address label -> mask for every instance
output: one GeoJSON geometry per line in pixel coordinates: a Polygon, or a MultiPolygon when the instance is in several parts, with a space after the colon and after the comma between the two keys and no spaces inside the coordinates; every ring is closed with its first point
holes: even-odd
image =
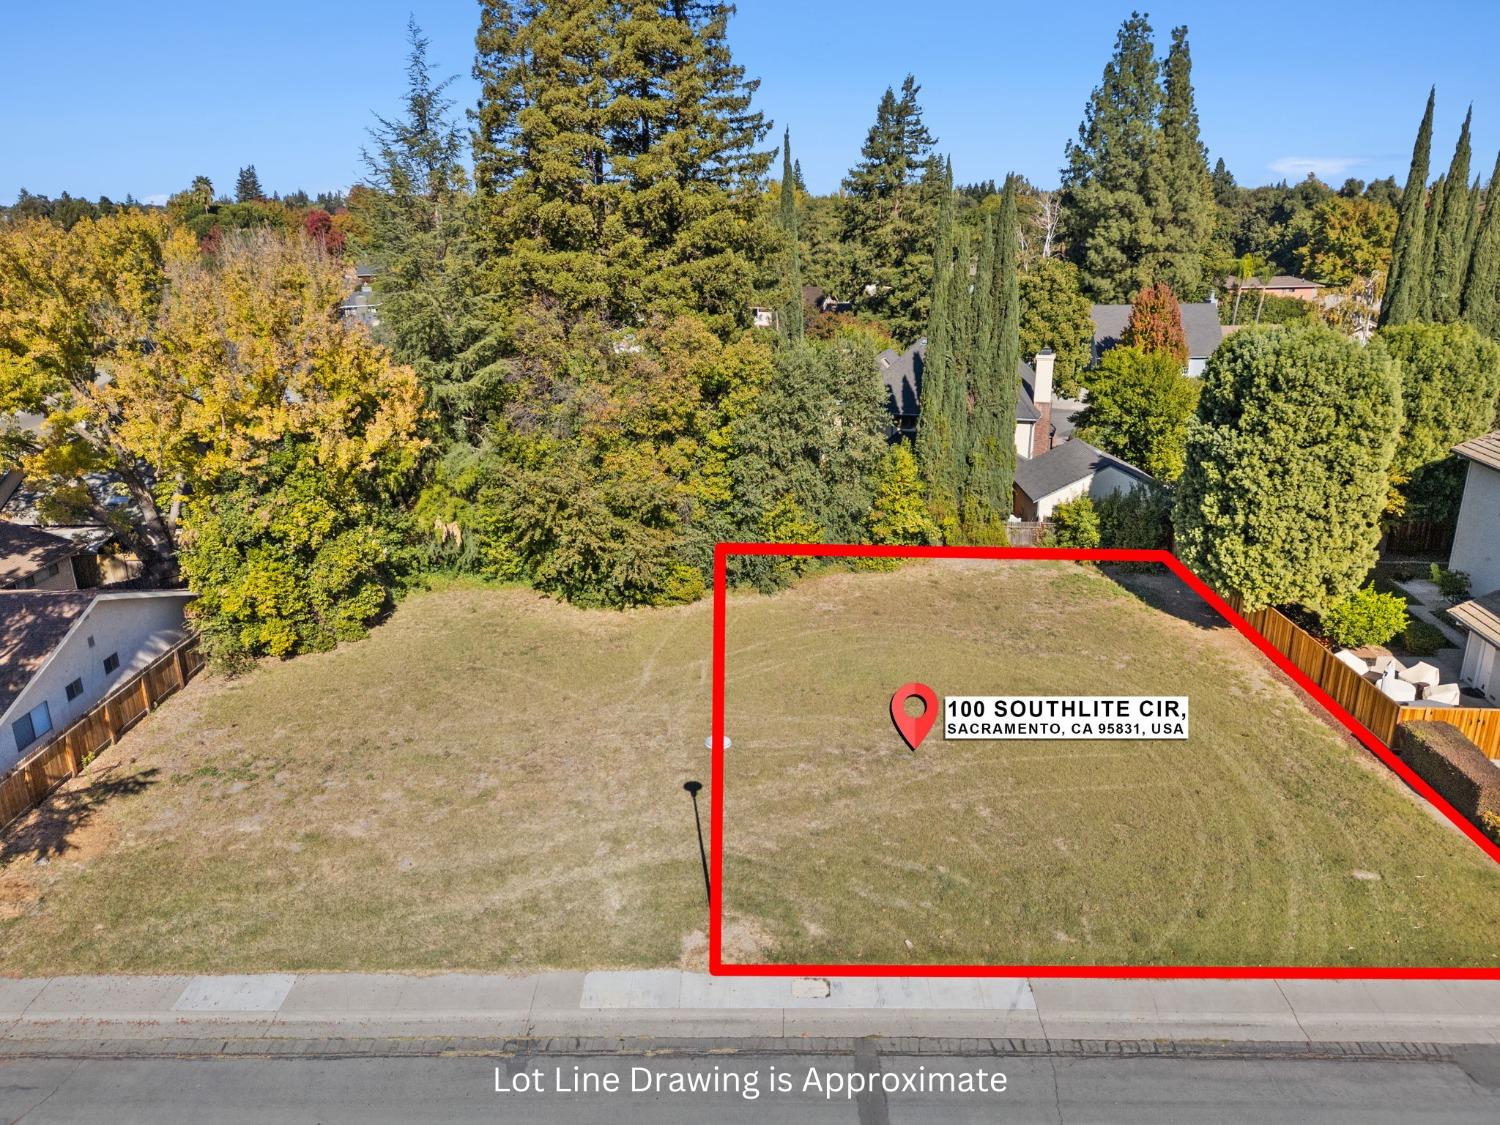
{"type": "Polygon", "coordinates": [[[1186,740],[1189,736],[1189,698],[1174,696],[948,696],[944,700],[943,728],[944,739],[1029,740],[1074,739],[1103,740],[1186,740]]]}

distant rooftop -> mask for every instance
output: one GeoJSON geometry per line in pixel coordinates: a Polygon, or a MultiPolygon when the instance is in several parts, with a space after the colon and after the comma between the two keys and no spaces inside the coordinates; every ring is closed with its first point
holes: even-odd
{"type": "MultiPolygon", "coordinates": [[[[1202,359],[1212,354],[1223,338],[1217,305],[1212,302],[1179,303],[1183,327],[1191,358],[1202,359]]],[[[1095,350],[1101,353],[1120,344],[1133,307],[1127,304],[1095,304],[1091,306],[1095,350]]]]}
{"type": "Polygon", "coordinates": [[[71,539],[25,524],[0,519],[0,588],[78,553],[82,548],[71,539]]]}

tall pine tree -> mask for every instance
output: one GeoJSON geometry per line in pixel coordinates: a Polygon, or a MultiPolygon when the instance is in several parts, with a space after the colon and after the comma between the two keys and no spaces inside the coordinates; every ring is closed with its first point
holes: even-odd
{"type": "Polygon", "coordinates": [[[1398,224],[1393,244],[1390,271],[1380,315],[1380,324],[1401,324],[1418,318],[1425,288],[1425,278],[1423,253],[1426,241],[1427,191],[1435,98],[1435,86],[1430,92],[1414,145],[1410,168],[1400,204],[1398,224]]]}
{"type": "Polygon", "coordinates": [[[1162,96],[1150,25],[1138,12],[1123,23],[1100,85],[1093,91],[1076,139],[1068,145],[1062,177],[1062,231],[1070,256],[1079,268],[1082,288],[1093,300],[1121,303],[1155,279],[1151,276],[1159,244],[1155,205],[1162,193],[1151,183],[1157,166],[1158,120],[1162,96]]]}
{"type": "Polygon", "coordinates": [[[1469,247],[1466,239],[1469,232],[1470,204],[1469,168],[1471,156],[1470,128],[1472,115],[1472,106],[1465,118],[1448,171],[1440,210],[1438,214],[1426,307],[1427,319],[1445,324],[1458,318],[1463,283],[1469,260],[1469,247]]]}
{"type": "Polygon", "coordinates": [[[1164,97],[1160,114],[1160,141],[1156,149],[1158,166],[1152,180],[1160,238],[1153,271],[1157,280],[1167,282],[1175,292],[1193,300],[1204,292],[1206,280],[1203,275],[1203,261],[1216,225],[1216,207],[1205,147],[1201,141],[1191,77],[1191,62],[1185,26],[1173,29],[1171,45],[1163,67],[1164,97]]]}
{"type": "Polygon", "coordinates": [[[882,320],[896,338],[907,344],[923,332],[929,312],[934,224],[941,194],[942,162],[930,156],[934,141],[924,122],[917,97],[921,88],[909,74],[898,93],[888,87],[877,106],[876,118],[861,149],[861,159],[844,180],[843,238],[851,247],[852,273],[843,281],[861,310],[882,320]]]}
{"type": "Polygon", "coordinates": [[[1493,338],[1500,338],[1500,154],[1497,159],[1482,206],[1482,215],[1477,229],[1462,301],[1462,318],[1481,332],[1493,338]]]}
{"type": "Polygon", "coordinates": [[[533,0],[483,0],[474,74],[481,86],[473,143],[475,174],[495,263],[494,286],[512,310],[538,298],[568,317],[587,313],[618,324],[639,325],[652,315],[701,314],[722,333],[745,322],[755,262],[771,252],[774,234],[757,216],[757,190],[773,155],[757,148],[768,126],[750,104],[755,86],[732,61],[725,38],[729,4],[679,0],[571,0],[566,5],[533,0]]]}
{"type": "Polygon", "coordinates": [[[260,202],[265,198],[263,189],[254,165],[252,164],[239,169],[236,182],[236,201],[240,203],[260,202]]]}

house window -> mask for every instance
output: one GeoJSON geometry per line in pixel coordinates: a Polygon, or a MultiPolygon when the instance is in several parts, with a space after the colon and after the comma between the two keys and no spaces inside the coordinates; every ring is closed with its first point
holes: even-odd
{"type": "Polygon", "coordinates": [[[104,673],[108,674],[116,670],[119,666],[120,662],[118,652],[111,654],[103,660],[104,673]]]}
{"type": "Polygon", "coordinates": [[[14,736],[18,750],[23,750],[52,729],[50,710],[47,703],[43,702],[12,724],[14,736]]]}
{"type": "Polygon", "coordinates": [[[66,686],[66,696],[69,702],[83,695],[83,684],[81,678],[77,678],[71,682],[66,686]]]}

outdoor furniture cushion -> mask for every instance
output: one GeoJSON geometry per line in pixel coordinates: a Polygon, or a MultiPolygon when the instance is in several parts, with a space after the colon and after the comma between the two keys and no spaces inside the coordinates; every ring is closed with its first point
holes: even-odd
{"type": "Polygon", "coordinates": [[[1362,675],[1369,671],[1369,666],[1366,661],[1349,650],[1345,649],[1337,651],[1334,655],[1336,659],[1362,675]]]}
{"type": "Polygon", "coordinates": [[[1423,697],[1424,702],[1452,705],[1457,706],[1461,701],[1461,688],[1456,682],[1428,687],[1423,697]]]}
{"type": "Polygon", "coordinates": [[[1441,672],[1435,665],[1422,661],[1397,672],[1399,678],[1409,683],[1436,686],[1441,680],[1441,672]]]}

